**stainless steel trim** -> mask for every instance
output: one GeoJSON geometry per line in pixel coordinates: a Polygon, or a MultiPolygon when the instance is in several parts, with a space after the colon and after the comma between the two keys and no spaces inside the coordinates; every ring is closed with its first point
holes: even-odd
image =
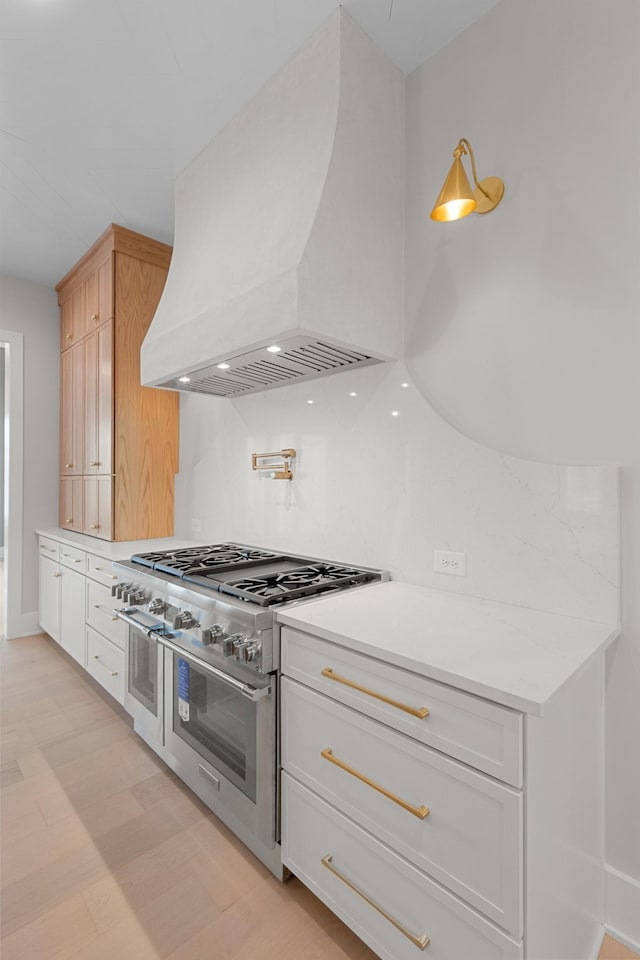
{"type": "MultiPolygon", "coordinates": [[[[129,610],[125,608],[113,609],[113,614],[118,618],[137,629],[140,629],[151,636],[153,630],[154,629],[147,624],[131,616],[129,610]]],[[[153,639],[158,639],[154,635],[153,639]]]]}
{"type": "Polygon", "coordinates": [[[202,764],[198,764],[198,769],[200,774],[214,785],[219,792],[220,789],[220,780],[207,770],[202,764]]]}
{"type": "Polygon", "coordinates": [[[228,674],[205,662],[196,656],[186,651],[178,645],[173,643],[153,630],[149,630],[149,636],[158,641],[161,645],[194,664],[204,671],[214,676],[221,681],[235,689],[238,693],[254,702],[258,701],[271,694],[270,685],[263,688],[255,688],[237,680],[228,674]]]}

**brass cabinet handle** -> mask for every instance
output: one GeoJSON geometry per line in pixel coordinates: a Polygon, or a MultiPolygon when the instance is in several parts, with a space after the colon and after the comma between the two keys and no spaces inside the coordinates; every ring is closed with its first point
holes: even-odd
{"type": "Polygon", "coordinates": [[[65,469],[69,469],[73,468],[73,463],[66,463],[65,465],[65,469]]]}
{"type": "Polygon", "coordinates": [[[99,466],[101,465],[101,461],[97,460],[93,461],[90,461],[90,466],[94,467],[95,466],[99,466]]]}
{"type": "Polygon", "coordinates": [[[116,580],[117,580],[119,576],[111,574],[109,570],[105,570],[104,568],[94,567],[96,568],[93,568],[95,572],[99,572],[104,573],[109,575],[111,579],[116,580]]]}
{"type": "Polygon", "coordinates": [[[378,693],[356,683],[335,673],[331,667],[326,667],[321,672],[322,676],[348,686],[386,703],[394,707],[421,719],[426,718],[430,712],[427,707],[414,708],[378,693]]]}
{"type": "Polygon", "coordinates": [[[61,577],[61,573],[59,572],[54,572],[53,575],[54,578],[58,578],[61,577]]]}
{"type": "MultiPolygon", "coordinates": [[[[100,604],[97,603],[93,605],[95,609],[101,610],[103,612],[107,613],[100,604]]],[[[111,619],[113,621],[118,621],[119,618],[116,616],[112,616],[111,619]]]]}
{"type": "MultiPolygon", "coordinates": [[[[73,522],[73,518],[70,518],[65,520],[65,524],[70,524],[73,522]]],[[[80,561],[75,561],[78,562],[80,561]]]]}
{"type": "Polygon", "coordinates": [[[94,312],[91,316],[91,320],[96,321],[98,320],[98,314],[94,312]]]}
{"type": "Polygon", "coordinates": [[[94,529],[96,530],[100,528],[100,525],[98,524],[90,524],[89,527],[89,529],[94,529]]]}
{"type": "Polygon", "coordinates": [[[334,756],[332,748],[327,748],[321,751],[322,758],[329,761],[394,802],[415,816],[420,819],[424,819],[428,816],[430,811],[428,807],[424,805],[417,807],[400,798],[353,768],[345,762],[334,756]]]}
{"type": "Polygon", "coordinates": [[[321,865],[327,869],[351,890],[359,896],[397,929],[416,946],[424,951],[430,942],[429,936],[425,934],[419,937],[413,934],[405,927],[337,870],[332,864],[333,856],[328,855],[320,859],[321,865]]]}
{"type": "Polygon", "coordinates": [[[73,335],[71,334],[73,333],[67,333],[65,337],[66,340],[71,340],[73,335]]]}
{"type": "Polygon", "coordinates": [[[99,655],[93,655],[93,659],[99,662],[99,665],[109,672],[112,678],[118,676],[118,672],[111,672],[108,667],[104,666],[100,661],[100,659],[99,655]]]}

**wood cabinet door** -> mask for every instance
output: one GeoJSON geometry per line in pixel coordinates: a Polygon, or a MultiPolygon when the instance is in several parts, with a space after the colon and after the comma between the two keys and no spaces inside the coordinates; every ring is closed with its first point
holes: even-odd
{"type": "Polygon", "coordinates": [[[85,477],[83,482],[84,488],[84,512],[83,533],[107,540],[112,540],[113,523],[112,518],[113,484],[112,477],[95,476],[97,477],[85,477]]]}
{"type": "Polygon", "coordinates": [[[109,321],[87,336],[84,341],[85,388],[85,400],[84,475],[110,475],[112,471],[113,378],[113,324],[109,321]]]}
{"type": "Polygon", "coordinates": [[[60,450],[61,454],[60,473],[64,476],[82,475],[83,469],[84,397],[84,358],[83,343],[80,342],[61,354],[61,394],[60,417],[60,450]]]}
{"type": "Polygon", "coordinates": [[[84,333],[91,333],[100,324],[113,318],[113,271],[111,257],[104,262],[89,275],[84,284],[84,333]]]}
{"type": "Polygon", "coordinates": [[[60,515],[59,524],[61,528],[82,532],[83,528],[83,483],[81,477],[60,477],[60,515]]]}
{"type": "Polygon", "coordinates": [[[79,285],[65,301],[60,305],[61,317],[61,351],[67,350],[81,339],[84,333],[84,299],[83,286],[79,285]]]}

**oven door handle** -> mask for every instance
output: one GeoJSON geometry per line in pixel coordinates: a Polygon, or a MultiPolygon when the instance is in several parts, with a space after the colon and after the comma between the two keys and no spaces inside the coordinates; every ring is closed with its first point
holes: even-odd
{"type": "Polygon", "coordinates": [[[116,617],[131,626],[146,633],[146,634],[156,640],[158,635],[154,632],[163,624],[155,624],[151,626],[130,615],[133,611],[127,608],[116,608],[112,611],[116,617]]]}
{"type": "Polygon", "coordinates": [[[203,661],[194,655],[190,654],[177,644],[172,643],[164,636],[152,631],[151,636],[160,644],[184,659],[189,661],[205,672],[215,677],[255,703],[271,693],[270,685],[261,688],[257,688],[243,683],[221,670],[203,661]]]}

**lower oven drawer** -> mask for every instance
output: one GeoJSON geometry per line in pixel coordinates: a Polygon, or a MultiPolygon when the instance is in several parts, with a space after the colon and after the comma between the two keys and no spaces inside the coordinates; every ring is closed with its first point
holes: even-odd
{"type": "Polygon", "coordinates": [[[518,792],[285,677],[281,682],[282,766],[303,783],[482,913],[517,937],[522,934],[522,795],[518,792]]]}
{"type": "Polygon", "coordinates": [[[444,960],[522,960],[522,942],[514,940],[460,901],[398,855],[289,776],[282,773],[282,862],[384,960],[415,960],[422,955],[444,960]]]}
{"type": "Polygon", "coordinates": [[[101,686],[121,704],[124,704],[125,673],[124,652],[88,625],[86,629],[87,639],[87,670],[101,686]]]}

